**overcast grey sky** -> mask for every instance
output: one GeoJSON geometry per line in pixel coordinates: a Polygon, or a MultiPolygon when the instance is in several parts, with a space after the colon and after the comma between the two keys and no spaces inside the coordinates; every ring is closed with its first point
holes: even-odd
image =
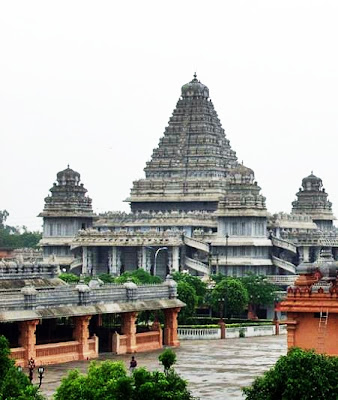
{"type": "Polygon", "coordinates": [[[338,206],[337,170],[336,166],[338,122],[338,2],[321,0],[175,1],[45,1],[4,1],[0,1],[0,119],[1,147],[0,170],[0,208],[10,211],[9,224],[39,228],[42,221],[35,217],[41,210],[58,171],[70,166],[81,173],[81,179],[92,198],[95,211],[128,210],[128,204],[121,202],[128,196],[133,181],[144,176],[143,169],[159,140],[180,95],[180,86],[191,80],[195,69],[200,80],[210,88],[210,95],[228,137],[240,160],[254,171],[270,212],[289,211],[303,177],[312,171],[321,177],[336,211],[338,206]]]}

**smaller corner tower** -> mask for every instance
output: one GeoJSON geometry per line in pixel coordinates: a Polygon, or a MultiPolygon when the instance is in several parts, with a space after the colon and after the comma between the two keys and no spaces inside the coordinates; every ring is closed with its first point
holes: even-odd
{"type": "Polygon", "coordinates": [[[297,199],[292,204],[292,214],[304,214],[309,215],[321,231],[328,231],[332,230],[334,217],[332,210],[332,204],[328,199],[328,195],[323,187],[322,180],[311,172],[311,174],[302,180],[302,186],[297,194],[296,193],[297,199]]]}
{"type": "Polygon", "coordinates": [[[85,195],[87,191],[82,183],[80,183],[80,174],[72,169],[68,166],[66,169],[57,173],[57,179],[50,191],[52,194],[45,198],[45,207],[38,217],[43,217],[43,237],[40,243],[43,249],[43,258],[48,260],[51,258],[62,267],[68,270],[74,260],[74,258],[70,248],[71,242],[79,230],[83,230],[92,226],[94,214],[92,207],[92,199],[85,195]]]}

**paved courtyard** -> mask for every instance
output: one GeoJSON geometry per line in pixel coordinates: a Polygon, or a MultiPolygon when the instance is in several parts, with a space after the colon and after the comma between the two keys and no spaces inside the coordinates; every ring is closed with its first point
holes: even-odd
{"type": "MultiPolygon", "coordinates": [[[[275,336],[220,340],[181,341],[181,347],[177,349],[177,359],[176,370],[181,376],[189,381],[189,387],[193,394],[201,399],[226,400],[244,399],[241,393],[241,387],[249,385],[255,377],[260,375],[271,367],[281,355],[287,354],[286,335],[275,336]]],[[[45,377],[42,386],[42,391],[50,400],[55,390],[59,385],[62,377],[66,375],[69,369],[78,368],[81,372],[86,372],[89,362],[72,362],[65,364],[46,367],[45,377]]],[[[150,369],[162,369],[158,361],[158,356],[162,351],[135,354],[139,366],[144,366],[150,369]]],[[[114,355],[110,353],[100,354],[100,359],[122,360],[128,366],[131,355],[114,355]]]]}

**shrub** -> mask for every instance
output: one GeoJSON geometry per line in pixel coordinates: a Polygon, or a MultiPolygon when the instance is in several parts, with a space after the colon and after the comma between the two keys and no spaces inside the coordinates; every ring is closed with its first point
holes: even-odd
{"type": "Polygon", "coordinates": [[[313,351],[307,351],[297,348],[291,348],[286,356],[282,356],[273,367],[261,377],[256,378],[251,387],[244,388],[243,391],[246,396],[246,400],[292,400],[297,399],[308,400],[312,399],[321,400],[337,400],[338,396],[338,357],[331,357],[321,354],[317,354],[313,351]]]}

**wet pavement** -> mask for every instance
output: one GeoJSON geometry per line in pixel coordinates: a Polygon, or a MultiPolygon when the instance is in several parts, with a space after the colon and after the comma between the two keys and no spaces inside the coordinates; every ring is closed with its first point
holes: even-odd
{"type": "MultiPolygon", "coordinates": [[[[187,340],[181,341],[181,347],[175,350],[177,354],[177,363],[174,368],[183,378],[189,381],[189,388],[193,394],[201,399],[225,400],[229,399],[233,400],[244,399],[241,392],[241,387],[248,386],[253,381],[255,377],[261,375],[273,365],[281,355],[286,354],[287,348],[286,335],[279,336],[257,337],[237,339],[217,340],[187,340]]],[[[87,372],[88,361],[74,362],[52,366],[47,366],[41,390],[50,399],[61,381],[62,377],[66,375],[70,369],[78,368],[82,372],[87,372]]],[[[161,351],[135,354],[139,366],[144,366],[151,370],[158,369],[163,370],[158,358],[161,351]]],[[[99,360],[122,360],[128,366],[131,355],[114,355],[110,353],[100,354],[99,360]]]]}

